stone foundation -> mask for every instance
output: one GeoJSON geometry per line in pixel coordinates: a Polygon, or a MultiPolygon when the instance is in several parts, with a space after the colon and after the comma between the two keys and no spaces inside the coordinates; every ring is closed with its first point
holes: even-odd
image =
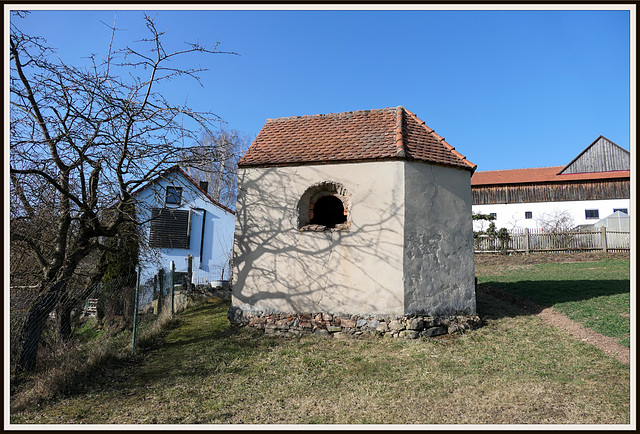
{"type": "Polygon", "coordinates": [[[454,316],[438,317],[411,315],[399,317],[370,315],[366,316],[324,313],[276,314],[266,314],[256,315],[244,314],[239,307],[231,307],[228,313],[228,318],[233,325],[244,326],[262,330],[265,334],[287,336],[296,336],[307,334],[328,337],[371,335],[382,336],[388,338],[416,339],[422,337],[430,337],[448,334],[463,333],[468,330],[477,329],[483,324],[479,316],[454,316]]]}

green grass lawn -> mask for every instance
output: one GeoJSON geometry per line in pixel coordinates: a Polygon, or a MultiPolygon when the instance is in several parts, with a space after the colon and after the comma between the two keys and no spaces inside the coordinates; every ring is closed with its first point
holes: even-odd
{"type": "Polygon", "coordinates": [[[15,424],[40,423],[155,424],[479,424],[630,424],[630,368],[542,321],[488,295],[478,295],[478,311],[488,322],[483,328],[453,337],[413,340],[376,338],[356,339],[324,339],[315,337],[285,338],[267,336],[244,329],[231,328],[226,317],[228,302],[209,302],[182,312],[162,341],[150,346],[135,359],[112,362],[94,371],[92,381],[61,391],[53,399],[36,406],[12,398],[10,421],[15,424]]]}
{"type": "Polygon", "coordinates": [[[552,306],[569,318],[580,323],[587,327],[604,335],[616,338],[623,345],[630,347],[630,261],[623,259],[605,259],[593,262],[522,264],[521,258],[505,258],[500,266],[477,266],[478,282],[502,289],[530,300],[544,307],[552,306]]]}

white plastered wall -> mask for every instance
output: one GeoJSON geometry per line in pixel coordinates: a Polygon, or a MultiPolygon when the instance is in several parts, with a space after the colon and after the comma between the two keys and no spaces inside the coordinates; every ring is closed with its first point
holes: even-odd
{"type": "Polygon", "coordinates": [[[239,307],[246,313],[301,312],[324,312],[362,314],[387,314],[402,315],[404,308],[403,289],[404,164],[401,160],[363,163],[240,169],[234,252],[233,305],[239,307]],[[298,202],[307,189],[313,185],[325,181],[341,183],[352,196],[349,231],[301,232],[298,228],[298,202]]]}
{"type": "Polygon", "coordinates": [[[406,168],[405,233],[404,237],[405,249],[404,267],[405,281],[405,313],[437,315],[464,314],[476,314],[476,309],[471,202],[470,171],[414,162],[408,162],[406,168]]]}

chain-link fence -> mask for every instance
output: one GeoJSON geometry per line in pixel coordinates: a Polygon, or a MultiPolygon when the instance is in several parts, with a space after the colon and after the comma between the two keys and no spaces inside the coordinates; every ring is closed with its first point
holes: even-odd
{"type": "Polygon", "coordinates": [[[141,278],[137,275],[123,276],[88,287],[77,287],[69,284],[63,290],[40,292],[38,286],[11,286],[10,291],[10,364],[13,382],[16,373],[28,371],[40,371],[55,364],[61,353],[72,348],[117,342],[120,347],[135,352],[140,334],[151,329],[160,321],[183,309],[206,290],[212,296],[213,287],[188,285],[185,278],[173,270],[159,270],[154,275],[141,278]]]}

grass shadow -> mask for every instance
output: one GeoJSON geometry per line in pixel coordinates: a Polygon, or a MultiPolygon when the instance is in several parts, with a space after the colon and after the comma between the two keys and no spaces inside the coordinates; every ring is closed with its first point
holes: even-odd
{"type": "Polygon", "coordinates": [[[531,308],[522,305],[528,301],[511,297],[508,293],[484,286],[480,285],[476,291],[477,313],[484,320],[497,320],[503,318],[514,318],[518,316],[535,314],[531,308]]]}
{"type": "Polygon", "coordinates": [[[505,291],[509,293],[526,299],[542,307],[549,307],[554,305],[563,303],[588,300],[594,298],[629,293],[630,289],[630,284],[629,280],[523,280],[515,282],[491,281],[483,283],[483,285],[505,291]]]}
{"type": "Polygon", "coordinates": [[[571,281],[554,281],[488,282],[477,286],[478,314],[485,319],[496,319],[526,315],[535,315],[550,307],[571,320],[580,323],[585,327],[601,334],[617,339],[620,344],[630,348],[630,294],[629,281],[621,280],[581,280],[571,281]]]}

